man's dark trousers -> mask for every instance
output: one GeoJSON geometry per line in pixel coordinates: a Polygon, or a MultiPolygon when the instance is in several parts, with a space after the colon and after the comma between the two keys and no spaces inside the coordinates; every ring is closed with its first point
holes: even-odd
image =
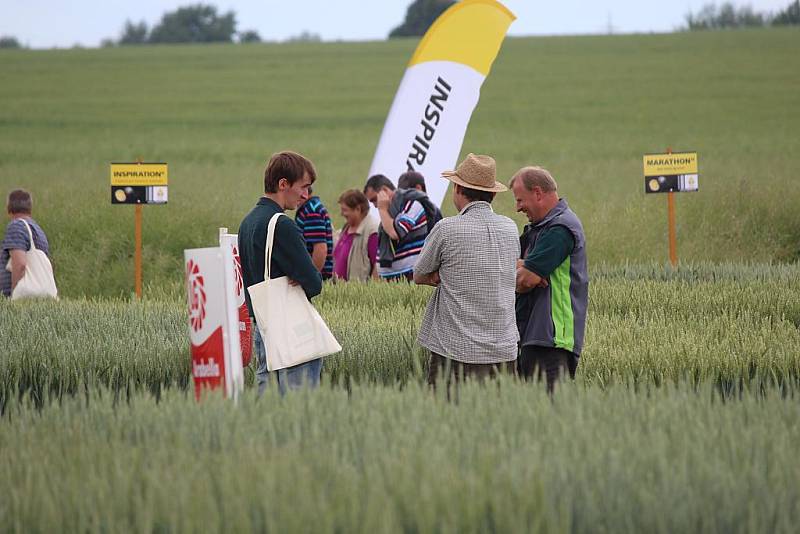
{"type": "Polygon", "coordinates": [[[564,375],[574,379],[578,363],[578,357],[572,352],[559,348],[535,346],[522,346],[517,362],[517,369],[520,377],[528,381],[535,379],[540,382],[545,377],[547,384],[547,390],[549,394],[553,393],[557,381],[564,375]]]}

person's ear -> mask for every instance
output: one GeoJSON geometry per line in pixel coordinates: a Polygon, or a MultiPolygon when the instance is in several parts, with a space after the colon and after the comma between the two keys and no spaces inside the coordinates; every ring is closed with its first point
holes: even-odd
{"type": "Polygon", "coordinates": [[[288,188],[288,180],[285,178],[280,178],[278,184],[278,190],[280,191],[284,190],[288,188]]]}

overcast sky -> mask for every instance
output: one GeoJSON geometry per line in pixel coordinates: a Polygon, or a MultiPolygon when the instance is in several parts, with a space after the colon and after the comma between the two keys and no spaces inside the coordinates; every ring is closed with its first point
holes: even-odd
{"type": "MultiPolygon", "coordinates": [[[[221,13],[232,10],[237,14],[238,30],[256,29],[264,40],[283,40],[306,31],[318,34],[325,40],[373,40],[385,38],[390,29],[402,22],[410,0],[228,0],[0,0],[0,35],[14,36],[23,44],[34,48],[69,47],[75,44],[97,46],[103,38],[118,38],[126,19],[145,20],[150,26],[159,21],[164,12],[189,4],[204,3],[216,5],[221,13]]],[[[614,33],[647,32],[669,32],[682,25],[686,12],[699,10],[709,0],[564,0],[557,2],[542,0],[504,0],[504,4],[516,14],[518,20],[510,27],[509,35],[530,35],[608,33],[610,26],[614,33]]],[[[787,6],[791,0],[758,0],[749,2],[733,2],[737,5],[750,5],[757,11],[776,11],[787,6]]]]}

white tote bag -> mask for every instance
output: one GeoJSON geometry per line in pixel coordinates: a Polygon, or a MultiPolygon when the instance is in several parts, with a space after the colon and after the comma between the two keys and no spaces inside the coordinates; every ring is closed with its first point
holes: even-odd
{"type": "Polygon", "coordinates": [[[284,213],[277,213],[269,221],[265,251],[265,266],[264,281],[248,287],[253,311],[265,346],[268,371],[272,371],[298,365],[321,357],[340,352],[342,348],[329,329],[300,286],[291,286],[286,276],[270,280],[270,267],[274,236],[278,219],[284,213]]]}
{"type": "MultiPolygon", "coordinates": [[[[25,225],[28,231],[30,239],[30,249],[25,253],[27,265],[23,276],[13,290],[11,296],[11,300],[36,297],[48,297],[57,299],[57,288],[55,282],[51,263],[48,257],[43,251],[36,248],[30,226],[24,219],[20,219],[25,225]]],[[[8,261],[7,270],[11,271],[11,260],[8,261]]]]}

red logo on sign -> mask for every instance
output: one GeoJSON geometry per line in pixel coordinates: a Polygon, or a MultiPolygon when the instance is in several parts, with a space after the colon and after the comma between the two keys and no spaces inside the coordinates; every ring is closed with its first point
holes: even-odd
{"type": "Polygon", "coordinates": [[[236,293],[237,297],[241,295],[243,290],[243,283],[241,262],[237,247],[235,245],[233,248],[233,254],[235,266],[236,288],[236,293]]]}
{"type": "Polygon", "coordinates": [[[190,325],[195,332],[199,331],[202,327],[204,319],[206,315],[206,294],[204,288],[204,278],[200,273],[199,267],[192,259],[187,264],[187,286],[189,298],[189,307],[190,325]]]}

